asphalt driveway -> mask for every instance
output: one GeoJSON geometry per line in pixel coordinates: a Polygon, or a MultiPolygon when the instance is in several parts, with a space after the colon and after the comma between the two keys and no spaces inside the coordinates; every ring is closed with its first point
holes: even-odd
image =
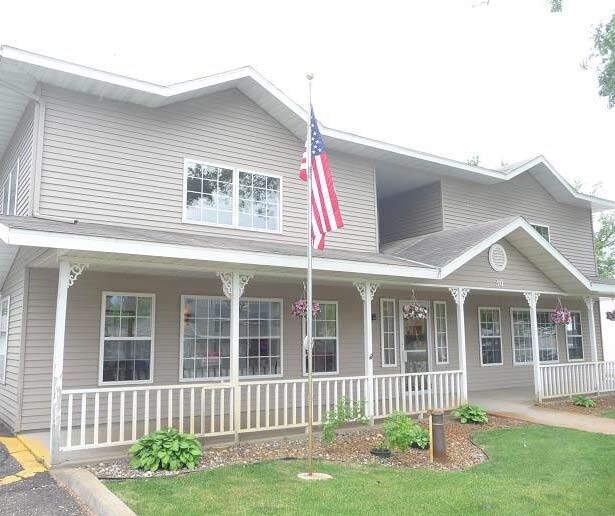
{"type": "MultiPolygon", "coordinates": [[[[57,484],[53,478],[46,472],[36,474],[30,478],[25,478],[0,487],[0,516],[43,516],[68,515],[75,516],[88,515],[91,514],[80,505],[67,490],[57,484]]],[[[5,446],[0,443],[0,479],[13,475],[22,469],[18,461],[9,454],[5,446]]],[[[10,434],[0,426],[0,436],[9,438],[10,434]]]]}

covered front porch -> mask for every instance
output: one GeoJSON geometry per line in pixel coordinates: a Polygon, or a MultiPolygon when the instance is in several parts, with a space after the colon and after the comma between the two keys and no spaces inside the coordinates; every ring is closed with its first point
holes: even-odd
{"type": "MultiPolygon", "coordinates": [[[[299,431],[307,425],[307,382],[302,348],[303,322],[291,315],[291,304],[304,295],[301,275],[262,269],[217,271],[212,267],[200,267],[198,274],[189,264],[144,264],[128,259],[113,261],[90,255],[60,256],[51,253],[30,270],[31,299],[39,299],[41,311],[55,312],[53,331],[53,391],[51,439],[53,461],[59,462],[98,448],[112,450],[128,445],[150,431],[171,426],[207,438],[211,444],[299,431]]],[[[538,312],[557,303],[556,295],[417,283],[366,276],[317,274],[314,289],[322,310],[315,322],[314,422],[320,424],[342,399],[360,406],[373,425],[396,410],[422,415],[432,410],[450,410],[474,398],[467,391],[487,393],[502,387],[520,388],[538,398],[547,388],[533,382],[536,365],[531,358],[535,341],[538,350],[534,356],[542,356],[550,341],[538,333],[538,312]],[[403,307],[410,302],[425,306],[429,315],[424,321],[403,318],[403,307]],[[500,319],[486,324],[480,312],[482,308],[498,309],[500,319]],[[514,363],[526,350],[528,336],[530,341],[530,360],[523,364],[514,363]],[[512,320],[514,310],[529,316],[517,322],[517,331],[512,320]]],[[[583,343],[581,354],[587,361],[598,344],[590,338],[590,308],[581,298],[570,297],[566,303],[581,313],[583,343]]],[[[555,334],[557,360],[562,368],[568,361],[568,338],[561,328],[555,334]]],[[[44,428],[45,410],[26,412],[23,430],[44,428]]],[[[36,395],[25,379],[24,407],[35,406],[36,395]]],[[[36,331],[28,345],[36,346],[36,331]]],[[[50,361],[51,354],[37,358],[50,361]]]]}

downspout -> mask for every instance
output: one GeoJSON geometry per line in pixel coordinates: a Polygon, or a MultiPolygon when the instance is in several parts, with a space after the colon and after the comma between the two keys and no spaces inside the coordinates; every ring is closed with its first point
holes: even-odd
{"type": "MultiPolygon", "coordinates": [[[[34,217],[49,220],[74,223],[78,222],[75,218],[45,215],[40,212],[41,181],[42,175],[42,162],[46,105],[45,101],[41,96],[41,87],[39,82],[34,93],[30,93],[10,83],[0,80],[0,86],[4,87],[31,100],[34,104],[33,143],[33,157],[32,155],[33,168],[30,189],[30,202],[28,204],[28,215],[34,217]]],[[[0,52],[0,63],[2,60],[2,56],[0,52]]]]}

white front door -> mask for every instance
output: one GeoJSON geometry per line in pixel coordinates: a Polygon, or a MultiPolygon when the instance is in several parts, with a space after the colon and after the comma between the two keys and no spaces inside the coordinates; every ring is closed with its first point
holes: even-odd
{"type": "Polygon", "coordinates": [[[400,348],[401,356],[402,373],[415,373],[426,372],[430,370],[430,355],[429,351],[430,335],[430,321],[431,315],[428,302],[418,302],[418,304],[425,306],[429,311],[429,315],[427,319],[405,319],[403,316],[403,306],[410,301],[400,301],[399,308],[401,344],[400,348]]]}

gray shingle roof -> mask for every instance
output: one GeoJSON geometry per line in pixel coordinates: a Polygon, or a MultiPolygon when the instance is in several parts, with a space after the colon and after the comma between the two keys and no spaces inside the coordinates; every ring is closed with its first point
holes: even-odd
{"type": "Polygon", "coordinates": [[[402,258],[437,267],[443,267],[498,231],[519,218],[520,217],[511,217],[474,225],[441,231],[417,237],[391,242],[381,246],[381,253],[393,257],[402,258]]]}
{"type": "MultiPolygon", "coordinates": [[[[72,223],[31,217],[21,217],[0,215],[0,224],[12,229],[16,229],[83,236],[107,238],[123,240],[132,240],[185,246],[259,252],[273,254],[297,256],[302,256],[306,254],[305,246],[293,245],[284,243],[234,237],[225,237],[137,228],[132,227],[83,222],[72,223]]],[[[314,256],[326,258],[389,265],[420,267],[423,265],[400,256],[388,255],[380,253],[358,252],[335,250],[326,250],[322,252],[315,251],[314,256]]]]}

